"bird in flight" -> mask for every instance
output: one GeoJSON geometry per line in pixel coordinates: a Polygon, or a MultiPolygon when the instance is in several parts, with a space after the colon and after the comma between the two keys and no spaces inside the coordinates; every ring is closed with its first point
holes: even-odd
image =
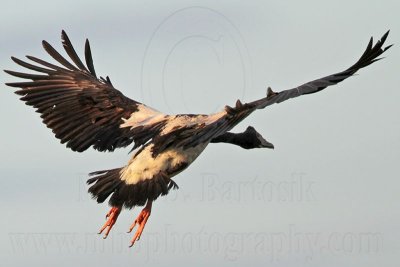
{"type": "Polygon", "coordinates": [[[150,216],[153,201],[179,186],[171,179],[187,168],[210,143],[227,143],[239,146],[245,149],[262,148],[275,148],[272,144],[265,139],[250,125],[243,133],[232,133],[231,130],[239,123],[256,110],[303,95],[319,92],[329,86],[334,85],[354,75],[358,70],[367,66],[376,61],[391,45],[383,47],[389,31],[374,44],[371,38],[364,52],[355,64],[343,71],[312,81],[291,89],[275,92],[268,88],[266,96],[251,102],[243,103],[239,100],[232,106],[226,106],[219,112],[210,115],[198,114],[188,114],[168,115],[137,101],[127,97],[114,87],[109,77],[97,77],[88,39],[85,44],[85,64],[81,61],[64,30],[61,34],[63,48],[70,59],[66,59],[46,41],[42,42],[44,48],[57,64],[53,64],[33,56],[27,56],[28,62],[12,57],[14,63],[37,73],[29,73],[4,70],[10,75],[31,81],[5,83],[9,86],[19,88],[16,92],[26,104],[34,107],[47,127],[51,129],[55,135],[61,142],[74,151],[83,152],[91,147],[99,151],[111,151],[133,144],[133,156],[125,166],[118,168],[93,172],[87,182],[90,186],[88,192],[101,204],[107,199],[111,208],[106,216],[106,221],[99,231],[106,238],[123,208],[131,209],[136,206],[145,206],[129,228],[129,232],[138,226],[129,246],[131,246],[139,239],[150,216]]]}

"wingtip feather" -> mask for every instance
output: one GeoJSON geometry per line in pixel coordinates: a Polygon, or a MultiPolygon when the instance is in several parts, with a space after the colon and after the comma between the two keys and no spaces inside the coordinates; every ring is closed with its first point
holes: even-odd
{"type": "Polygon", "coordinates": [[[93,62],[92,54],[91,52],[90,43],[88,39],[86,39],[85,44],[85,58],[86,64],[89,70],[93,76],[97,77],[93,62]]]}
{"type": "Polygon", "coordinates": [[[390,44],[392,45],[389,45],[382,50],[385,51],[392,47],[394,44],[390,44]]]}

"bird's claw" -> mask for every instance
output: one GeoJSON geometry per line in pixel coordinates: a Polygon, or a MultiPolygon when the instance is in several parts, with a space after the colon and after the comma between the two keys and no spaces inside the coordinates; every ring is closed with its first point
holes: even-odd
{"type": "Polygon", "coordinates": [[[151,202],[149,202],[146,206],[141,212],[129,228],[128,233],[131,233],[132,231],[138,223],[138,228],[135,233],[130,243],[129,247],[132,247],[136,241],[140,240],[141,235],[143,231],[149,217],[151,213],[151,202]]]}
{"type": "Polygon", "coordinates": [[[106,216],[107,221],[105,223],[99,231],[98,234],[100,234],[105,230],[106,230],[104,234],[103,239],[106,239],[109,233],[116,221],[121,211],[121,207],[112,207],[106,216]]]}

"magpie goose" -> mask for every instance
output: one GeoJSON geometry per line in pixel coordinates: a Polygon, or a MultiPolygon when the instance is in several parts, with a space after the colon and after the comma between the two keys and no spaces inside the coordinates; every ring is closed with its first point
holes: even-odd
{"type": "Polygon", "coordinates": [[[250,125],[244,133],[234,133],[230,132],[235,126],[257,109],[262,109],[270,105],[303,95],[319,92],[329,86],[334,85],[352,76],[359,70],[380,59],[380,55],[391,47],[383,45],[390,31],[374,44],[371,38],[363,54],[355,64],[343,71],[312,81],[291,89],[275,92],[268,88],[266,96],[250,103],[243,103],[239,100],[232,106],[226,106],[219,112],[208,115],[196,115],[190,114],[168,115],[137,101],[127,97],[114,87],[109,77],[97,77],[88,39],[85,44],[85,64],[81,61],[64,30],[61,34],[63,47],[69,59],[63,56],[46,41],[42,43],[45,50],[58,63],[54,64],[32,56],[27,56],[28,62],[12,57],[14,63],[37,73],[30,73],[5,70],[10,75],[31,81],[7,83],[8,86],[19,88],[16,92],[27,105],[33,106],[40,115],[45,125],[50,128],[59,140],[73,151],[82,152],[90,148],[100,151],[110,151],[133,144],[133,156],[125,166],[118,168],[93,172],[87,183],[91,185],[88,191],[100,204],[108,199],[111,208],[107,214],[105,223],[100,230],[106,238],[123,208],[131,209],[136,206],[145,206],[130,227],[129,232],[138,227],[131,241],[131,246],[139,239],[150,215],[153,201],[179,186],[171,179],[189,166],[210,143],[229,143],[246,149],[261,148],[275,148],[272,144],[266,140],[250,125]]]}

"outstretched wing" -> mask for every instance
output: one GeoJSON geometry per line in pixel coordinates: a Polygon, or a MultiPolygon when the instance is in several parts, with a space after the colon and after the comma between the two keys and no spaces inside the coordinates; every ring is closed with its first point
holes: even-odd
{"type": "MultiPolygon", "coordinates": [[[[221,135],[230,130],[255,110],[264,108],[275,103],[280,103],[291,98],[297,97],[302,95],[315,93],[320,91],[329,86],[334,85],[350,77],[360,69],[365,67],[381,59],[379,56],[392,46],[383,47],[384,43],[389,33],[389,30],[383,36],[374,46],[372,37],[366,49],[358,61],[349,68],[344,71],[315,80],[302,85],[295,88],[278,92],[274,92],[269,89],[266,97],[252,102],[243,104],[238,100],[235,107],[226,106],[224,111],[214,114],[211,122],[207,122],[182,132],[179,143],[179,145],[186,147],[195,146],[201,143],[209,141],[221,135]]],[[[161,137],[161,143],[165,143],[168,139],[172,139],[172,136],[166,136],[161,137]]]]}
{"type": "Polygon", "coordinates": [[[388,36],[389,32],[388,30],[374,46],[372,36],[366,49],[358,61],[353,65],[344,71],[321,78],[304,84],[292,89],[285,90],[277,93],[269,89],[267,97],[253,102],[248,104],[256,106],[259,110],[275,103],[280,103],[289,99],[303,95],[315,93],[320,91],[324,89],[329,86],[334,85],[350,77],[355,74],[358,70],[367,66],[383,58],[379,58],[380,54],[381,55],[393,45],[383,47],[384,43],[388,36]]]}
{"type": "Polygon", "coordinates": [[[16,92],[26,104],[34,107],[48,127],[52,129],[55,136],[73,150],[80,152],[84,151],[91,146],[95,149],[101,151],[112,151],[116,148],[125,147],[135,141],[135,147],[142,145],[158,134],[165,121],[165,115],[123,95],[120,91],[114,88],[109,78],[97,78],[93,63],[89,42],[86,39],[85,50],[86,67],[82,62],[75,51],[66,33],[62,30],[62,42],[65,50],[73,63],[70,62],[61,55],[47,42],[43,40],[43,48],[62,66],[52,64],[35,57],[29,56],[26,57],[37,64],[32,64],[13,57],[12,61],[26,68],[40,73],[38,74],[31,74],[5,70],[9,74],[20,78],[33,80],[28,82],[22,82],[6,83],[10,86],[22,88],[16,92]]]}

